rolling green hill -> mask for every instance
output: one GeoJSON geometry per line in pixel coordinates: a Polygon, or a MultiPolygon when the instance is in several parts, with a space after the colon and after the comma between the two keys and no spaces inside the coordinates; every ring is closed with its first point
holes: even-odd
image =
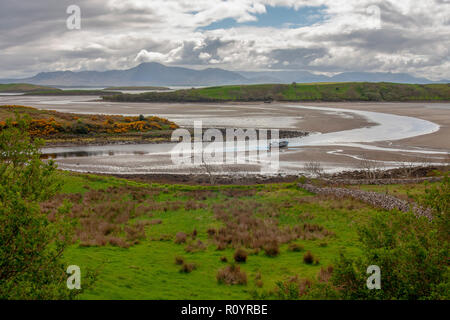
{"type": "Polygon", "coordinates": [[[239,101],[243,102],[260,101],[330,101],[334,102],[345,101],[444,101],[450,100],[450,84],[434,84],[426,85],[386,83],[356,83],[329,83],[293,84],[289,85],[279,84],[222,86],[197,89],[180,90],[172,92],[151,92],[140,94],[119,94],[111,96],[103,97],[104,100],[113,101],[142,102],[216,102],[239,101]]]}
{"type": "Polygon", "coordinates": [[[0,92],[9,93],[21,93],[38,91],[45,90],[58,90],[51,87],[37,85],[22,83],[12,83],[10,84],[0,84],[0,92]]]}

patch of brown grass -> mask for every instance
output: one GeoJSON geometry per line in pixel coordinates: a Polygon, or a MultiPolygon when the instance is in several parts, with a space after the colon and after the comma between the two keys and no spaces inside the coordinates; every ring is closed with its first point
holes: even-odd
{"type": "Polygon", "coordinates": [[[216,218],[224,223],[224,226],[218,229],[209,229],[208,234],[216,243],[218,250],[222,250],[228,247],[237,248],[243,247],[252,249],[269,247],[273,247],[299,239],[305,240],[322,239],[335,234],[316,224],[308,223],[299,224],[295,226],[279,226],[278,217],[283,212],[285,204],[269,203],[263,203],[253,200],[236,200],[228,200],[221,203],[213,204],[214,213],[216,218]]]}
{"type": "Polygon", "coordinates": [[[327,283],[331,279],[332,275],[334,269],[333,266],[327,266],[329,267],[325,268],[322,267],[318,274],[318,281],[320,282],[327,283]]]}
{"type": "Polygon", "coordinates": [[[174,243],[179,244],[186,243],[187,239],[187,234],[183,232],[178,232],[175,237],[174,243]]]}
{"type": "Polygon", "coordinates": [[[187,262],[183,263],[181,267],[180,272],[185,273],[189,273],[196,269],[197,268],[196,264],[192,263],[185,263],[187,262]]]}
{"type": "Polygon", "coordinates": [[[181,256],[176,256],[175,259],[175,264],[178,265],[182,265],[184,262],[184,258],[181,256]]]}
{"type": "Polygon", "coordinates": [[[289,251],[296,252],[300,252],[304,250],[304,246],[300,244],[292,243],[290,245],[289,243],[288,249],[289,251]]]}
{"type": "Polygon", "coordinates": [[[220,269],[217,273],[216,277],[219,284],[236,285],[246,285],[247,283],[247,276],[245,272],[241,270],[239,266],[234,265],[230,265],[226,267],[221,269],[220,269]]]}
{"type": "Polygon", "coordinates": [[[236,250],[234,254],[234,258],[235,262],[241,263],[245,263],[247,260],[248,253],[243,249],[240,248],[236,250]]]}

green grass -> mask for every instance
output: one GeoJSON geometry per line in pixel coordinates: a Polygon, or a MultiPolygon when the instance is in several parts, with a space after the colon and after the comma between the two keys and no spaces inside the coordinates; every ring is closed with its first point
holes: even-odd
{"type": "Polygon", "coordinates": [[[256,101],[336,101],[400,101],[404,102],[411,101],[450,101],[450,84],[432,84],[428,85],[385,83],[365,83],[350,82],[348,83],[327,83],[293,84],[289,85],[279,84],[245,85],[221,86],[197,89],[181,90],[170,92],[151,92],[139,94],[120,94],[104,97],[105,100],[114,101],[147,102],[216,102],[239,101],[245,102],[256,101]]]}
{"type": "Polygon", "coordinates": [[[47,86],[44,86],[36,85],[21,83],[12,83],[10,84],[0,84],[0,92],[1,92],[22,93],[46,90],[53,90],[55,89],[47,86]]]}
{"type": "Polygon", "coordinates": [[[299,224],[301,214],[311,213],[314,217],[308,223],[318,224],[334,232],[337,236],[319,240],[296,240],[306,248],[304,252],[289,252],[287,244],[280,246],[280,255],[274,258],[268,257],[262,251],[257,254],[250,254],[246,263],[240,266],[248,275],[248,284],[244,286],[219,285],[216,280],[216,272],[227,265],[219,260],[225,255],[230,263],[233,259],[234,250],[217,251],[215,245],[210,242],[206,232],[208,228],[221,226],[222,222],[216,220],[211,209],[184,210],[161,212],[153,212],[153,219],[162,219],[162,224],[147,226],[146,239],[140,243],[127,249],[109,246],[97,247],[81,247],[76,244],[70,247],[65,254],[65,261],[69,264],[79,265],[83,271],[87,268],[99,270],[99,276],[95,286],[82,295],[81,299],[251,299],[253,290],[260,293],[272,290],[278,281],[296,275],[305,278],[315,279],[321,267],[326,267],[338,258],[340,251],[344,249],[352,255],[359,255],[360,251],[355,227],[375,213],[374,209],[350,200],[330,201],[317,198],[291,183],[250,186],[197,186],[145,184],[109,177],[60,172],[63,183],[63,193],[83,193],[87,191],[86,187],[97,190],[113,187],[133,186],[143,188],[155,188],[161,191],[155,195],[155,201],[188,201],[190,198],[182,193],[197,190],[210,190],[215,196],[199,201],[206,204],[220,203],[228,199],[226,192],[235,189],[239,190],[254,189],[258,192],[250,197],[238,197],[242,201],[256,201],[264,205],[279,205],[279,226],[299,224]],[[189,254],[184,251],[185,245],[176,244],[172,241],[160,241],[159,236],[167,234],[173,236],[178,232],[192,233],[194,227],[198,232],[198,238],[209,246],[207,250],[189,254]],[[188,262],[197,264],[197,269],[187,274],[178,272],[180,267],[174,264],[174,256],[182,256],[188,262]],[[303,262],[303,254],[308,250],[321,259],[319,265],[308,265],[303,262]],[[257,273],[261,273],[264,286],[260,288],[256,287],[254,278],[257,273]],[[293,199],[299,199],[298,203],[290,207],[283,208],[282,204],[293,199]]]}

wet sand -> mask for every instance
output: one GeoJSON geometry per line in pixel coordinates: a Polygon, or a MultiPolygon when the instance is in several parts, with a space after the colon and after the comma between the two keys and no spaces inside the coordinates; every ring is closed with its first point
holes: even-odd
{"type": "MultiPolygon", "coordinates": [[[[319,132],[323,134],[365,128],[378,128],[378,124],[371,121],[368,117],[343,110],[353,110],[368,111],[426,120],[438,125],[440,129],[432,133],[396,140],[365,142],[363,136],[360,141],[365,143],[366,147],[343,145],[293,146],[280,153],[280,172],[292,174],[304,172],[304,164],[310,162],[319,162],[326,171],[331,172],[360,169],[365,166],[376,168],[390,168],[413,164],[441,164],[449,161],[450,141],[450,103],[444,103],[301,103],[282,103],[198,104],[128,103],[116,103],[97,101],[91,97],[63,97],[1,96],[0,104],[17,104],[66,112],[134,115],[155,115],[165,117],[185,127],[192,127],[195,121],[202,121],[204,127],[216,127],[286,129],[313,132],[319,132]],[[322,108],[332,108],[332,110],[299,109],[294,106],[308,106],[322,108]],[[380,147],[387,149],[376,149],[380,147]]],[[[112,154],[92,157],[70,157],[58,159],[59,167],[76,171],[109,172],[126,174],[163,173],[205,173],[205,168],[199,167],[173,166],[167,153],[142,155],[136,154],[122,154],[112,152],[112,154]],[[128,166],[131,160],[134,166],[128,166]]],[[[250,165],[223,166],[216,171],[238,172],[258,172],[258,166],[250,165]]],[[[413,130],[417,128],[406,128],[413,130]]]]}

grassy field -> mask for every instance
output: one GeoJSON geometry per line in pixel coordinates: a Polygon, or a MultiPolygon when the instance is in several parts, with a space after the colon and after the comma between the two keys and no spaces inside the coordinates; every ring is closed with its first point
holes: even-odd
{"type": "MultiPolygon", "coordinates": [[[[43,206],[50,213],[65,200],[73,203],[73,216],[79,219],[76,242],[66,251],[65,262],[78,265],[83,269],[99,270],[98,282],[81,296],[82,299],[248,299],[273,293],[278,281],[285,281],[296,276],[316,281],[320,270],[333,264],[343,249],[353,257],[361,253],[356,230],[357,226],[367,221],[377,210],[354,200],[329,199],[311,194],[301,189],[294,183],[273,184],[249,186],[199,186],[147,184],[114,178],[61,172],[61,178],[64,182],[62,194],[43,206]],[[216,277],[219,270],[233,263],[233,255],[237,248],[243,248],[248,254],[247,262],[239,264],[240,270],[246,273],[247,283],[240,285],[219,284],[216,277]],[[180,272],[181,266],[175,263],[176,257],[188,264],[195,264],[196,268],[190,272],[180,272]],[[266,248],[275,238],[280,243],[277,255],[266,248]],[[304,254],[310,250],[317,261],[311,264],[304,263],[304,254]],[[246,236],[240,234],[245,229],[246,236]]],[[[412,186],[419,193],[423,192],[422,185],[412,186]]]]}
{"type": "Polygon", "coordinates": [[[0,92],[11,93],[20,93],[33,92],[47,90],[58,90],[47,86],[34,85],[30,84],[18,83],[14,83],[12,84],[0,84],[0,92]]]}
{"type": "Polygon", "coordinates": [[[256,101],[339,101],[450,101],[450,84],[417,85],[413,84],[378,83],[312,83],[310,84],[296,84],[286,85],[280,84],[224,86],[184,90],[180,90],[173,92],[152,92],[140,94],[121,94],[103,97],[104,100],[112,101],[149,102],[215,102],[238,101],[247,102],[256,101]]]}

